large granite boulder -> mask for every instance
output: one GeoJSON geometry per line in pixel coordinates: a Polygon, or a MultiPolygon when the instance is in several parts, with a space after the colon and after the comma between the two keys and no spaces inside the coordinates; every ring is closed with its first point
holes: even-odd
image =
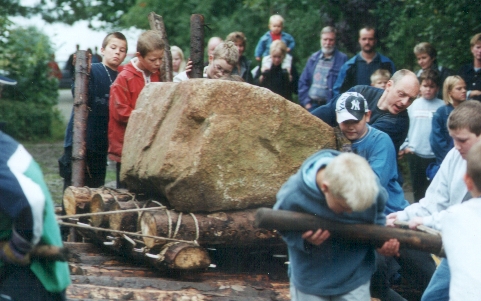
{"type": "Polygon", "coordinates": [[[121,178],[131,191],[140,191],[165,197],[174,209],[186,212],[233,210],[274,205],[275,196],[281,185],[295,172],[306,158],[320,149],[335,148],[335,135],[330,127],[299,106],[266,89],[244,83],[221,80],[193,79],[179,83],[152,83],[145,87],[138,99],[136,108],[132,113],[127,127],[122,157],[121,178]]]}

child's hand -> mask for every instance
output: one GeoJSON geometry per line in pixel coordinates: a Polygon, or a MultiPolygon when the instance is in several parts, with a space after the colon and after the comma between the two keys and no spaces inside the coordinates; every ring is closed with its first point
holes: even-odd
{"type": "Polygon", "coordinates": [[[193,66],[193,64],[190,58],[189,58],[185,68],[186,74],[188,78],[190,78],[190,74],[192,70],[193,66]]]}
{"type": "Polygon", "coordinates": [[[423,225],[423,218],[421,217],[413,217],[409,222],[409,228],[415,230],[416,230],[419,225],[423,225]]]}
{"type": "Polygon", "coordinates": [[[396,239],[390,239],[384,243],[382,247],[377,249],[378,253],[385,256],[395,256],[399,257],[400,256],[399,251],[400,242],[396,239]]]}
{"type": "Polygon", "coordinates": [[[412,149],[408,147],[404,148],[404,149],[399,151],[398,154],[398,160],[402,159],[404,155],[408,154],[412,154],[414,153],[413,149],[412,149]]]}
{"type": "Polygon", "coordinates": [[[302,238],[314,245],[319,245],[321,244],[330,237],[330,232],[327,230],[318,229],[316,232],[310,230],[303,233],[302,238]]]}
{"type": "Polygon", "coordinates": [[[261,61],[261,58],[259,57],[254,58],[258,61],[261,61]]]}
{"type": "Polygon", "coordinates": [[[397,212],[393,212],[393,213],[388,214],[386,218],[386,226],[391,227],[395,227],[394,222],[396,221],[397,217],[397,212]]]}

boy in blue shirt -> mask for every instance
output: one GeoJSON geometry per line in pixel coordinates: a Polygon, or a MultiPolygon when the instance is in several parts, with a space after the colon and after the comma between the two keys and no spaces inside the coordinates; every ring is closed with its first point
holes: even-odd
{"type": "MultiPolygon", "coordinates": [[[[396,152],[390,137],[385,133],[368,125],[371,114],[366,99],[358,92],[347,92],[340,95],[336,103],[336,119],[342,132],[351,143],[353,152],[366,159],[382,185],[387,190],[388,196],[384,213],[389,214],[395,212],[401,208],[406,208],[410,204],[405,200],[402,188],[397,180],[398,176],[396,158],[396,152]]],[[[435,268],[434,262],[428,253],[414,250],[402,250],[400,259],[398,262],[406,272],[406,278],[410,280],[422,290],[427,286],[435,268]]],[[[389,289],[387,280],[389,271],[377,271],[372,281],[373,293],[384,299],[398,294],[389,289]]],[[[391,258],[379,258],[377,264],[387,265],[386,269],[395,270],[397,263],[391,258]]]]}
{"type": "MultiPolygon", "coordinates": [[[[350,224],[363,223],[383,225],[384,215],[384,206],[387,196],[366,160],[359,156],[351,153],[342,153],[332,150],[321,150],[306,160],[296,174],[290,177],[277,194],[277,201],[273,209],[297,211],[314,214],[323,218],[350,224]]],[[[290,264],[289,271],[291,300],[355,300],[370,300],[369,284],[371,276],[375,269],[375,256],[374,248],[368,244],[332,238],[327,230],[320,229],[303,233],[285,230],[282,235],[288,246],[290,264]]],[[[399,248],[399,242],[392,238],[377,250],[385,255],[397,255],[399,248]]]]}

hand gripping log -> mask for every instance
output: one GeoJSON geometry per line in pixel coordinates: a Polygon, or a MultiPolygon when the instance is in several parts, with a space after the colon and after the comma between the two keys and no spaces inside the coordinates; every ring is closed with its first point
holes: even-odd
{"type": "MultiPolygon", "coordinates": [[[[50,245],[36,245],[29,254],[30,260],[34,260],[50,262],[57,261],[68,261],[70,254],[69,250],[65,247],[61,247],[50,245]]],[[[8,244],[8,241],[0,241],[0,248],[3,248],[4,244],[8,244]]]]}
{"type": "Polygon", "coordinates": [[[267,208],[259,208],[256,213],[255,222],[256,227],[267,229],[274,229],[280,231],[295,231],[304,232],[310,230],[314,230],[321,229],[330,231],[332,237],[348,240],[366,242],[371,244],[376,247],[381,247],[385,241],[395,237],[400,243],[400,247],[414,249],[428,252],[441,257],[445,257],[441,236],[415,231],[369,224],[346,224],[323,219],[317,216],[309,214],[282,210],[275,210],[267,208]]]}

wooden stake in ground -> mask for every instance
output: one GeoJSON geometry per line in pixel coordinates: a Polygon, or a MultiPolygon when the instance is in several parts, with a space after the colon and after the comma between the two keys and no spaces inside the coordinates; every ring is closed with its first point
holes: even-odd
{"type": "Polygon", "coordinates": [[[203,15],[197,14],[193,14],[190,19],[190,32],[191,36],[190,43],[190,58],[193,64],[192,70],[190,74],[190,78],[203,78],[204,62],[204,19],[203,15]]]}
{"type": "Polygon", "coordinates": [[[88,85],[90,66],[90,58],[88,55],[87,51],[80,50],[76,52],[75,75],[75,86],[74,111],[73,134],[72,159],[72,185],[76,187],[80,187],[84,186],[86,146],[86,129],[88,114],[88,85]]]}
{"type": "Polygon", "coordinates": [[[443,257],[445,257],[441,236],[414,231],[369,224],[346,224],[327,220],[311,214],[302,213],[283,210],[276,210],[265,208],[259,208],[256,214],[256,226],[261,228],[274,229],[281,231],[297,231],[302,232],[310,230],[316,230],[320,228],[331,232],[331,237],[336,237],[342,239],[364,242],[370,243],[376,247],[381,247],[384,242],[392,238],[398,239],[401,248],[409,248],[428,252],[443,257]]]}
{"type": "Polygon", "coordinates": [[[152,30],[157,30],[161,35],[163,41],[165,45],[164,56],[161,67],[160,68],[161,72],[160,76],[162,82],[173,82],[173,75],[172,56],[166,32],[165,27],[162,16],[158,15],[153,12],[151,12],[148,16],[149,23],[152,30]]]}

